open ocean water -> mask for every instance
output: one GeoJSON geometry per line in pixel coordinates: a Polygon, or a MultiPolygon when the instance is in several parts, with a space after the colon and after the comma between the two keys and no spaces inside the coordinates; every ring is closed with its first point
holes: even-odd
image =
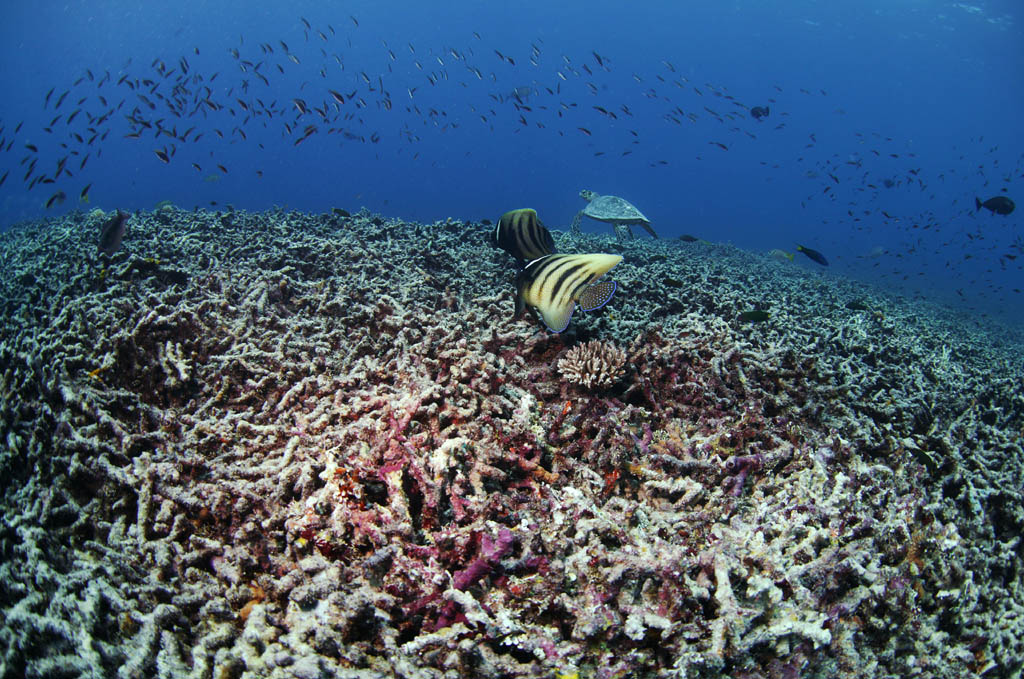
{"type": "Polygon", "coordinates": [[[611,3],[527,3],[35,3],[4,8],[0,117],[0,677],[1018,677],[1023,666],[1024,236],[1015,203],[1024,174],[1019,115],[1024,105],[1024,40],[1015,3],[611,3]]]}

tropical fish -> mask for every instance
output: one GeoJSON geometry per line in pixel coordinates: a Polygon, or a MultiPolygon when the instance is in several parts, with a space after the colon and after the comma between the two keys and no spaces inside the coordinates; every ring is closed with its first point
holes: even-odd
{"type": "Polygon", "coordinates": [[[129,215],[119,209],[114,216],[105,222],[101,229],[99,244],[99,251],[107,255],[111,255],[119,249],[123,238],[127,229],[127,222],[129,215]]]}
{"type": "Polygon", "coordinates": [[[696,237],[688,234],[684,234],[678,237],[680,241],[687,242],[697,242],[699,239],[696,237]]]}
{"type": "Polygon", "coordinates": [[[81,191],[80,196],[80,201],[87,203],[89,202],[89,191],[91,187],[91,183],[84,187],[81,191]]]}
{"type": "Polygon", "coordinates": [[[515,318],[520,317],[527,305],[539,313],[544,324],[551,332],[560,333],[567,328],[576,305],[587,311],[599,309],[609,301],[616,290],[617,284],[613,281],[598,280],[622,260],[622,256],[607,254],[550,254],[530,262],[518,275],[516,281],[515,318]]]}
{"type": "Polygon", "coordinates": [[[983,207],[995,214],[1008,215],[1015,209],[1015,204],[1011,199],[1005,196],[995,196],[983,202],[977,197],[975,198],[976,208],[976,212],[983,207]]]}
{"type": "Polygon", "coordinates": [[[758,120],[769,116],[770,112],[770,107],[755,106],[750,109],[751,116],[758,120]]]}
{"type": "Polygon", "coordinates": [[[66,199],[66,193],[63,191],[58,191],[48,199],[45,204],[45,208],[48,209],[56,205],[60,205],[64,203],[66,199]]]}
{"type": "Polygon", "coordinates": [[[750,311],[745,311],[739,314],[738,317],[741,322],[763,322],[768,320],[770,316],[769,311],[759,310],[748,310],[750,311]]]}
{"type": "Polygon", "coordinates": [[[802,253],[815,262],[823,266],[828,266],[829,264],[826,258],[818,251],[799,245],[797,247],[797,251],[802,253]]]}
{"type": "Polygon", "coordinates": [[[528,100],[531,95],[535,93],[535,87],[527,85],[516,87],[506,98],[518,100],[521,103],[528,100]]]}
{"type": "Polygon", "coordinates": [[[794,261],[794,254],[784,251],[780,249],[773,249],[768,252],[768,256],[779,261],[794,261]]]}
{"type": "Polygon", "coordinates": [[[551,234],[539,219],[535,210],[526,208],[507,212],[501,216],[493,235],[493,243],[513,256],[521,266],[528,262],[556,252],[556,248],[551,234]]]}

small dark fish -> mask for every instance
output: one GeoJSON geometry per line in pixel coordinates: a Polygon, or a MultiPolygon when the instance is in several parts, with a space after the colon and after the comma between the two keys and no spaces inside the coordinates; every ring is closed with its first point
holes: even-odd
{"type": "Polygon", "coordinates": [[[535,210],[525,208],[510,211],[501,216],[492,237],[492,243],[512,255],[517,261],[520,267],[531,261],[556,252],[554,241],[549,231],[539,219],[535,210]]]}
{"type": "Polygon", "coordinates": [[[120,248],[122,240],[126,233],[127,229],[127,222],[129,215],[119,209],[114,216],[105,222],[101,228],[98,251],[110,256],[120,248]]]}
{"type": "Polygon", "coordinates": [[[855,299],[850,301],[845,304],[846,308],[855,311],[869,311],[870,307],[864,301],[859,299],[855,299]]]}
{"type": "Polygon", "coordinates": [[[984,207],[995,214],[1008,215],[1014,211],[1015,207],[1015,203],[1009,198],[1005,196],[995,196],[983,202],[976,197],[975,202],[977,211],[984,207]]]}
{"type": "Polygon", "coordinates": [[[87,203],[89,202],[89,191],[91,187],[91,183],[83,188],[80,194],[80,201],[87,203]]]}
{"type": "Polygon", "coordinates": [[[751,114],[755,119],[760,120],[769,116],[770,112],[770,107],[755,106],[750,109],[751,114]]]}
{"type": "Polygon", "coordinates": [[[344,218],[348,218],[351,217],[350,212],[342,208],[332,208],[332,213],[337,216],[344,218]]]}
{"type": "Polygon", "coordinates": [[[170,159],[166,151],[157,148],[154,152],[161,161],[165,163],[169,163],[170,159]]]}
{"type": "Polygon", "coordinates": [[[768,320],[770,316],[769,311],[759,310],[749,310],[739,314],[738,317],[741,322],[764,322],[768,320]]]}
{"type": "Polygon", "coordinates": [[[826,258],[818,251],[799,245],[797,247],[797,251],[802,253],[815,262],[823,266],[828,266],[829,264],[826,258]]]}
{"type": "Polygon", "coordinates": [[[59,191],[49,198],[45,204],[45,208],[48,209],[56,205],[60,205],[64,203],[66,199],[66,195],[64,191],[59,191]]]}
{"type": "Polygon", "coordinates": [[[686,242],[696,242],[699,240],[697,237],[687,234],[679,236],[679,240],[686,242]]]}

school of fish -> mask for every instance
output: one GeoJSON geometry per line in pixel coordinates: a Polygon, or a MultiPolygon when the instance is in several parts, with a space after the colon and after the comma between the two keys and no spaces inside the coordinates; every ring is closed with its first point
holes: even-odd
{"type": "MultiPolygon", "coordinates": [[[[380,40],[376,59],[364,56],[357,62],[344,56],[361,26],[356,15],[341,24],[316,25],[300,16],[295,26],[302,40],[250,40],[244,36],[224,47],[233,65],[230,70],[207,70],[199,48],[141,65],[130,59],[118,68],[85,68],[69,87],[52,86],[42,99],[39,116],[30,121],[0,122],[0,186],[20,178],[27,192],[41,192],[40,204],[49,209],[67,204],[70,195],[87,204],[94,183],[88,166],[114,138],[137,142],[155,166],[187,162],[199,181],[214,181],[233,172],[250,173],[254,181],[264,177],[264,167],[232,168],[218,153],[227,143],[263,147],[268,131],[299,149],[314,137],[346,144],[380,145],[383,139],[418,159],[417,145],[427,134],[455,134],[463,127],[543,130],[554,138],[576,135],[588,145],[597,163],[639,155],[648,167],[664,169],[699,161],[708,153],[726,153],[740,144],[756,144],[761,136],[786,129],[790,110],[802,107],[801,98],[829,98],[824,88],[773,86],[750,105],[718,84],[693,81],[668,58],[652,62],[649,72],[631,72],[632,92],[607,86],[617,68],[611,58],[595,50],[581,54],[549,53],[542,39],[526,39],[520,48],[492,45],[478,32],[470,32],[464,45],[423,47],[380,40]],[[651,109],[660,111],[661,125],[699,130],[690,158],[667,150],[652,131],[651,109]],[[637,100],[645,102],[644,120],[637,119],[637,100]],[[460,97],[444,97],[448,88],[457,88],[460,97]]],[[[790,159],[765,159],[761,164],[769,171],[798,165],[810,187],[800,207],[807,211],[825,202],[829,218],[806,229],[816,235],[828,232],[863,234],[865,255],[846,254],[846,247],[814,239],[815,246],[829,245],[837,261],[859,259],[883,280],[904,281],[926,274],[905,265],[915,255],[946,269],[966,300],[968,288],[985,287],[1000,300],[1020,299],[1021,287],[1003,284],[995,273],[1020,270],[1024,261],[1024,235],[989,240],[986,218],[1004,219],[1014,210],[1006,188],[1024,175],[1024,152],[1011,168],[998,162],[999,145],[986,146],[982,134],[972,138],[973,149],[960,149],[962,165],[941,170],[923,167],[910,143],[876,132],[851,131],[854,144],[845,156],[819,147],[813,130],[790,159]],[[888,196],[900,191],[926,194],[933,208],[903,215],[887,208],[888,196]],[[951,232],[943,228],[952,218],[979,213],[976,229],[951,232]],[[898,236],[901,246],[870,250],[873,233],[898,236]],[[963,184],[989,198],[943,200],[963,184]],[[983,273],[962,274],[956,264],[983,257],[983,273]]],[[[823,253],[800,246],[816,263],[825,264],[823,253]]]]}

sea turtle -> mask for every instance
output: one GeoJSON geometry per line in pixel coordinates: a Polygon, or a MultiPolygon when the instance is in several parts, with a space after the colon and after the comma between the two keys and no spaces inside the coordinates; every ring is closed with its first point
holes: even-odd
{"type": "Polygon", "coordinates": [[[632,204],[620,197],[608,195],[599,195],[592,191],[584,189],[580,193],[581,197],[588,201],[588,205],[574,217],[572,224],[572,230],[578,233],[583,216],[612,224],[617,236],[621,241],[626,233],[632,240],[633,234],[630,225],[638,224],[644,227],[652,237],[657,238],[657,234],[652,228],[648,219],[632,204]]]}

